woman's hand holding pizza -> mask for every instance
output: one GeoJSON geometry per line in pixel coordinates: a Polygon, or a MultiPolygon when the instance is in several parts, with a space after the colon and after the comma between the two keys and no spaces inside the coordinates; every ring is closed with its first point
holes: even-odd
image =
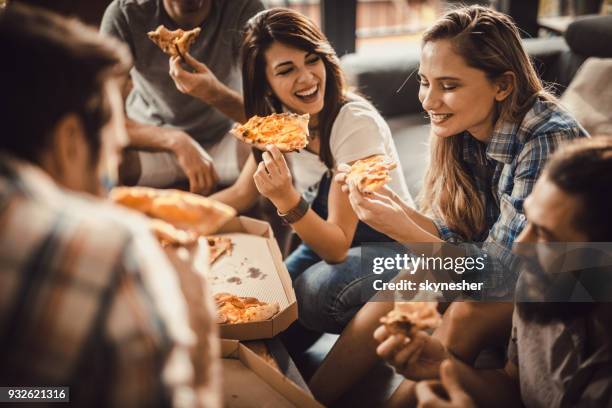
{"type": "Polygon", "coordinates": [[[440,365],[443,360],[448,358],[448,354],[444,346],[439,340],[422,331],[417,331],[409,337],[402,334],[391,335],[385,325],[381,325],[374,333],[374,338],[380,343],[376,350],[378,355],[394,367],[398,373],[411,380],[420,380],[438,378],[440,365]]]}
{"type": "Polygon", "coordinates": [[[285,213],[297,205],[300,199],[300,194],[294,189],[291,173],[283,155],[276,146],[269,145],[266,152],[262,154],[263,160],[259,164],[253,177],[256,186],[260,194],[271,200],[281,213],[285,213]]]}
{"type": "MultiPolygon", "coordinates": [[[[349,200],[352,207],[359,219],[378,231],[383,233],[390,237],[402,242],[402,235],[405,231],[418,228],[413,221],[404,210],[403,206],[395,201],[387,195],[379,192],[364,194],[352,183],[348,183],[349,200]]],[[[386,188],[385,186],[382,191],[386,188]]]]}

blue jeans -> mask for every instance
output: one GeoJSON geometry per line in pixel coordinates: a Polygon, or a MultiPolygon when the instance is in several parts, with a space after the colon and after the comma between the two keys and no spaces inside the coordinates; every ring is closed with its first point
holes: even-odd
{"type": "MultiPolygon", "coordinates": [[[[306,328],[320,332],[340,333],[358,311],[376,292],[373,288],[373,280],[390,281],[398,271],[390,271],[376,276],[369,268],[361,266],[361,243],[370,242],[388,242],[393,240],[364,224],[359,222],[352,245],[344,262],[337,264],[329,264],[321,259],[309,246],[303,243],[286,258],[285,263],[293,282],[298,304],[299,321],[306,328]]],[[[325,176],[320,184],[318,195],[311,207],[322,218],[327,218],[327,199],[330,182],[329,177],[325,176]]],[[[389,250],[388,256],[394,256],[396,252],[389,250]]],[[[379,256],[386,256],[382,252],[379,256]]]]}
{"type": "MultiPolygon", "coordinates": [[[[361,261],[361,247],[357,246],[350,249],[346,260],[338,264],[329,264],[321,259],[306,244],[302,244],[286,259],[285,263],[293,280],[293,286],[297,296],[299,319],[300,323],[308,329],[321,332],[340,333],[364,304],[374,296],[376,292],[373,288],[374,280],[389,281],[397,274],[396,270],[377,275],[367,268],[362,268],[361,261]]],[[[390,250],[388,256],[395,256],[396,252],[390,250]]],[[[383,252],[379,256],[386,256],[383,252]]]]}

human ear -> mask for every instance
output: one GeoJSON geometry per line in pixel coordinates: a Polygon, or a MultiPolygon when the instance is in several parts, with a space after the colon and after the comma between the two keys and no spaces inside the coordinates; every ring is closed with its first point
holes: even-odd
{"type": "Polygon", "coordinates": [[[55,155],[60,166],[77,161],[80,161],[87,156],[88,149],[83,126],[81,119],[74,113],[69,113],[60,119],[55,127],[53,140],[54,140],[55,155]]]}
{"type": "Polygon", "coordinates": [[[70,113],[63,116],[54,127],[52,131],[52,144],[45,155],[43,167],[48,171],[57,182],[69,188],[77,190],[82,189],[81,181],[90,161],[90,153],[82,122],[78,115],[70,113]]]}
{"type": "Polygon", "coordinates": [[[506,71],[497,78],[495,82],[496,84],[496,90],[495,99],[497,102],[501,102],[505,100],[513,91],[516,80],[516,77],[514,73],[510,71],[506,71]]]}

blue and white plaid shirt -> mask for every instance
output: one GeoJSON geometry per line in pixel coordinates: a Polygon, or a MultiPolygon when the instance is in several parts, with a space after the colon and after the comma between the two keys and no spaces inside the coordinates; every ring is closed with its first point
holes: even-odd
{"type": "MultiPolygon", "coordinates": [[[[526,225],[526,220],[523,209],[524,200],[531,192],[549,157],[561,144],[569,140],[581,137],[589,137],[585,129],[568,113],[556,104],[539,98],[527,113],[521,123],[498,121],[489,144],[482,143],[466,132],[458,137],[463,137],[463,160],[472,175],[485,207],[487,229],[472,242],[480,245],[466,245],[469,256],[478,257],[486,254],[488,261],[482,277],[471,276],[485,283],[486,294],[493,296],[508,296],[514,288],[518,275],[516,264],[517,259],[511,253],[513,243],[526,225]]],[[[440,218],[433,220],[443,241],[454,243],[466,243],[465,239],[457,232],[450,229],[440,218]]]]}

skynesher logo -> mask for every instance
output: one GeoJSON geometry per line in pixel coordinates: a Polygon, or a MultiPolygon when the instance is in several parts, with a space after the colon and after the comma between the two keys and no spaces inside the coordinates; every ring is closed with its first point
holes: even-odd
{"type": "Polygon", "coordinates": [[[415,274],[417,270],[423,270],[452,271],[458,274],[462,274],[467,271],[482,271],[485,267],[485,256],[475,257],[434,257],[422,255],[417,256],[406,254],[397,254],[393,257],[374,257],[372,270],[374,274],[381,274],[388,270],[406,270],[411,274],[415,274]]]}

